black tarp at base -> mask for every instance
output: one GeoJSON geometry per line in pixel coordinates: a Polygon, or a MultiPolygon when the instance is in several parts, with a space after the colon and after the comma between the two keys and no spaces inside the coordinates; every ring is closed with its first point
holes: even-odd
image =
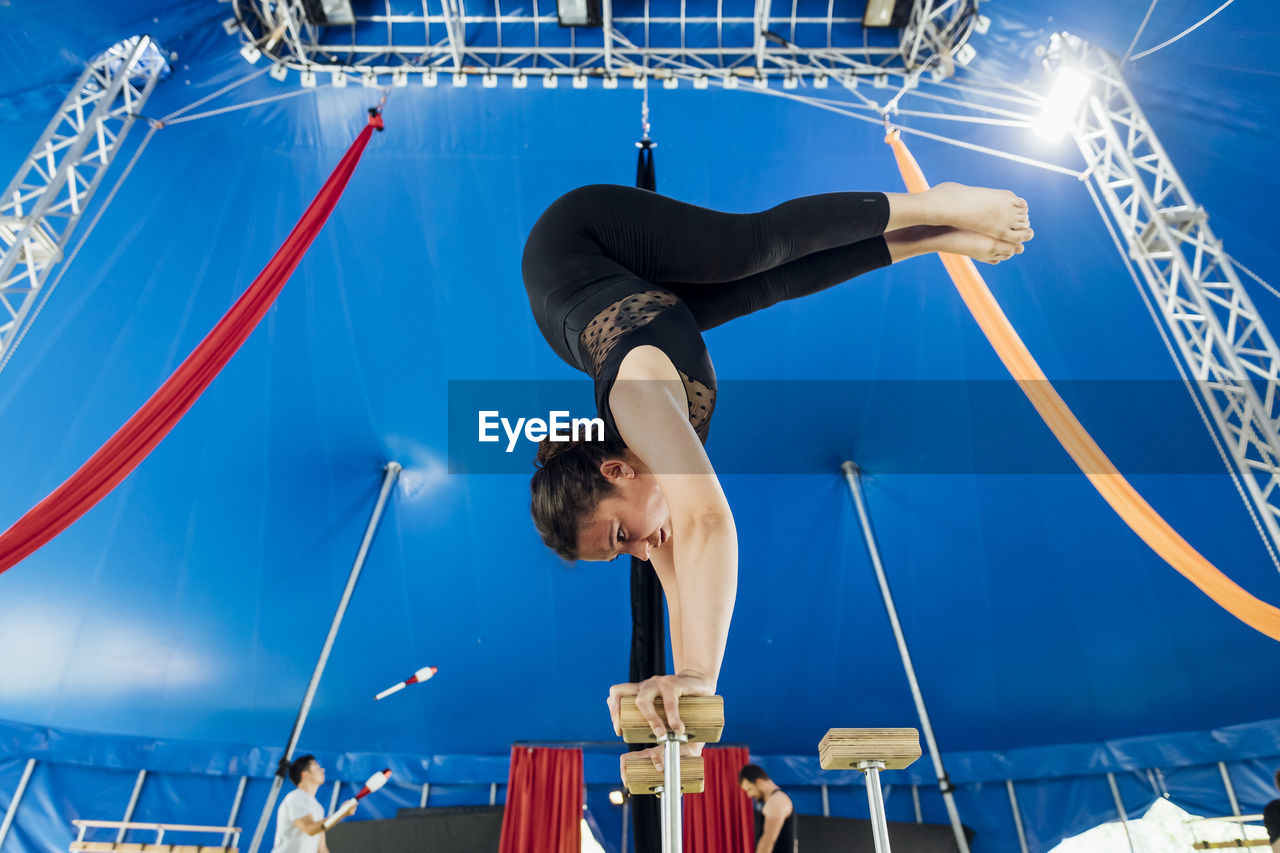
{"type": "MultiPolygon", "coordinates": [[[[801,814],[798,818],[797,834],[801,853],[875,853],[870,820],[814,816],[801,814]]],[[[950,825],[889,822],[889,845],[895,853],[957,853],[958,846],[950,825]]],[[[966,838],[972,843],[974,831],[965,826],[966,838]]]]}
{"type": "Polygon", "coordinates": [[[447,807],[399,810],[397,818],[389,820],[372,820],[341,823],[326,833],[330,853],[414,853],[420,851],[435,853],[496,853],[499,847],[504,809],[500,806],[476,806],[472,807],[447,807]]]}

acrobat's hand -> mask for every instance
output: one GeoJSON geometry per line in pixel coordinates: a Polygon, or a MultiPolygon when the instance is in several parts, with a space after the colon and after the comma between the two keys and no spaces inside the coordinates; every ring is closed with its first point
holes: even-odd
{"type": "MultiPolygon", "coordinates": [[[[627,757],[639,754],[650,758],[655,768],[659,771],[663,770],[664,747],[660,745],[635,752],[627,752],[620,756],[620,778],[625,781],[625,766],[627,757]]],[[[699,743],[683,743],[680,748],[681,757],[696,757],[701,755],[705,744],[699,743]]]]}
{"type": "Polygon", "coordinates": [[[337,823],[353,814],[357,807],[359,801],[355,798],[351,798],[344,802],[341,807],[323,821],[323,827],[326,831],[333,828],[337,823]]]}
{"type": "Polygon", "coordinates": [[[621,699],[626,696],[634,696],[637,709],[650,726],[655,736],[660,738],[666,733],[666,725],[655,707],[655,699],[661,699],[666,718],[675,733],[684,733],[684,725],[679,716],[678,700],[680,696],[705,696],[714,694],[715,684],[709,679],[697,673],[685,671],[673,676],[654,676],[642,682],[614,685],[610,690],[608,704],[615,733],[621,736],[620,717],[621,699]]]}

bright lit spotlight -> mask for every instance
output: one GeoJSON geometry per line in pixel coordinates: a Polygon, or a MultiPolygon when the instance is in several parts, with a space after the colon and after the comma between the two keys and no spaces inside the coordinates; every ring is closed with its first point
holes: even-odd
{"type": "Polygon", "coordinates": [[[1043,112],[1033,128],[1038,136],[1054,142],[1059,139],[1074,126],[1081,105],[1089,90],[1091,80],[1084,74],[1067,66],[1058,69],[1056,78],[1047,97],[1043,112]]]}
{"type": "Polygon", "coordinates": [[[612,790],[609,794],[609,800],[614,805],[622,805],[624,799],[622,790],[612,790]]]}

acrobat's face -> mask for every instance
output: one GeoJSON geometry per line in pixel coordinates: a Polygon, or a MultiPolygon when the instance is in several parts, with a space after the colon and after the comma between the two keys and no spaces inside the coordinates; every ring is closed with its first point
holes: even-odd
{"type": "Polygon", "coordinates": [[[303,774],[303,782],[312,784],[318,786],[323,785],[325,780],[325,771],[321,764],[316,760],[311,760],[303,774]]]}
{"type": "Polygon", "coordinates": [[[622,553],[647,560],[654,551],[669,547],[672,532],[669,508],[655,477],[641,466],[624,460],[611,459],[601,465],[602,474],[614,485],[613,493],[600,501],[594,512],[581,526],[578,544],[580,560],[611,560],[622,553]]]}
{"type": "Polygon", "coordinates": [[[761,793],[755,784],[751,781],[743,780],[740,784],[740,788],[750,797],[755,800],[761,799],[761,793]]]}

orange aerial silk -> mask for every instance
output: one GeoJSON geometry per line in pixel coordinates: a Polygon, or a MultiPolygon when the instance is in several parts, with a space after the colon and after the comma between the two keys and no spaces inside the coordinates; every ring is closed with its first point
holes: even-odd
{"type": "MultiPolygon", "coordinates": [[[[941,258],[964,302],[1000,358],[1051,431],[1101,495],[1129,527],[1165,561],[1236,618],[1272,639],[1280,640],[1280,609],[1250,595],[1197,552],[1146,502],[1115,467],[1056,392],[1000,308],[970,258],[940,252],[941,258]]],[[[909,192],[927,192],[928,182],[897,131],[891,130],[885,140],[891,146],[909,192]]]]}

